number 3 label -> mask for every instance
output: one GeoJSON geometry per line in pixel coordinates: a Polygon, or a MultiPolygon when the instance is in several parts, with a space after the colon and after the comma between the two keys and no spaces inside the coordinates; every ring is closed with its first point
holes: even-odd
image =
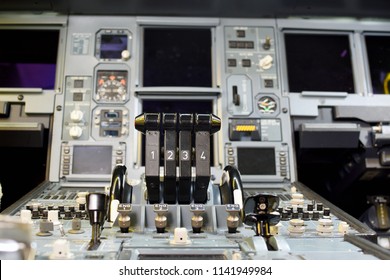
{"type": "Polygon", "coordinates": [[[190,154],[188,150],[184,150],[182,151],[181,152],[181,160],[186,161],[190,160],[190,156],[189,156],[190,154]]]}

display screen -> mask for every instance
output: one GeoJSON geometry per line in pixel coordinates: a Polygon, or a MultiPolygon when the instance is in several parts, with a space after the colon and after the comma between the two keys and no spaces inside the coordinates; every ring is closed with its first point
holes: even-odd
{"type": "MultiPolygon", "coordinates": [[[[211,114],[213,111],[213,105],[212,100],[143,100],[143,113],[187,113],[192,114],[196,113],[203,114],[211,114]]],[[[144,155],[145,147],[145,137],[146,136],[142,135],[142,165],[145,165],[145,159],[144,155]]],[[[160,146],[164,148],[164,140],[163,129],[161,129],[160,134],[160,146]]],[[[213,149],[211,148],[210,155],[210,161],[213,162],[213,149]]],[[[193,135],[192,140],[192,145],[194,148],[195,138],[193,135]]],[[[210,146],[213,147],[213,136],[211,138],[210,146]]],[[[163,158],[161,157],[160,165],[163,165],[163,158]]]]}
{"type": "Polygon", "coordinates": [[[390,36],[366,36],[365,39],[368,59],[371,78],[372,87],[373,93],[378,94],[390,94],[390,36]]]}
{"type": "Polygon", "coordinates": [[[0,38],[4,38],[0,45],[0,87],[23,88],[30,88],[55,89],[56,66],[59,37],[59,30],[18,30],[0,29],[0,38]]]}
{"type": "Polygon", "coordinates": [[[112,146],[73,146],[73,161],[72,174],[111,174],[112,170],[112,146]]]}
{"type": "Polygon", "coordinates": [[[237,148],[238,168],[242,175],[276,175],[275,150],[272,148],[237,148]]]}
{"type": "Polygon", "coordinates": [[[121,35],[115,34],[102,34],[101,36],[100,49],[100,58],[103,59],[121,59],[122,55],[122,51],[128,49],[128,37],[127,35],[119,34],[121,35]]]}
{"type": "Polygon", "coordinates": [[[181,86],[208,87],[212,87],[212,57],[211,53],[212,49],[212,38],[210,29],[176,28],[144,28],[143,63],[143,86],[181,86]]]}
{"type": "Polygon", "coordinates": [[[349,39],[348,35],[332,34],[307,34],[285,33],[285,42],[288,76],[289,92],[317,91],[324,92],[342,92],[353,93],[355,92],[349,39]]]}

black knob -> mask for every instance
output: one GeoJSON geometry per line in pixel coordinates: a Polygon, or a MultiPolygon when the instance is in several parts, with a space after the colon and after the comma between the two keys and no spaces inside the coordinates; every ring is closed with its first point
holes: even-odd
{"type": "Polygon", "coordinates": [[[330,209],[328,208],[324,208],[323,212],[323,216],[330,216],[330,209]]]}
{"type": "Polygon", "coordinates": [[[69,220],[73,219],[73,216],[71,211],[70,210],[66,210],[65,213],[64,220],[69,220]]]}
{"type": "Polygon", "coordinates": [[[271,236],[270,227],[277,224],[280,220],[280,213],[275,211],[277,210],[279,205],[279,197],[274,195],[266,194],[259,194],[254,196],[248,197],[245,201],[244,210],[245,208],[245,218],[244,223],[253,227],[257,236],[261,235],[262,236],[267,238],[271,236]]]}
{"type": "Polygon", "coordinates": [[[285,221],[289,220],[290,218],[290,213],[285,211],[284,210],[281,214],[281,219],[285,221]]]}
{"type": "Polygon", "coordinates": [[[244,209],[245,209],[245,213],[269,213],[274,211],[278,208],[279,204],[279,197],[269,194],[260,194],[253,196],[249,197],[245,200],[245,204],[244,209]]]}
{"type": "Polygon", "coordinates": [[[310,218],[309,212],[305,211],[304,213],[303,211],[302,219],[305,220],[309,220],[310,218]]]}
{"type": "Polygon", "coordinates": [[[320,216],[318,211],[314,211],[313,213],[312,220],[317,220],[321,217],[320,216]]]}

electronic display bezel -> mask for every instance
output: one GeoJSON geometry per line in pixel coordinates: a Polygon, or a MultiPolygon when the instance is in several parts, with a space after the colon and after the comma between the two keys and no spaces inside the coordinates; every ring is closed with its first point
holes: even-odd
{"type": "Polygon", "coordinates": [[[126,144],[122,142],[120,143],[113,143],[101,142],[87,143],[83,144],[78,142],[63,142],[61,149],[60,172],[60,177],[66,177],[67,181],[110,181],[114,167],[118,164],[125,164],[126,158],[126,144]],[[101,151],[100,156],[97,157],[96,151],[101,151]],[[75,160],[81,162],[81,165],[77,166],[75,160]],[[84,168],[81,171],[76,168],[84,168]],[[92,148],[95,153],[90,152],[92,148]]]}
{"type": "MultiPolygon", "coordinates": [[[[282,32],[282,37],[284,57],[286,65],[286,87],[290,93],[311,93],[320,95],[325,92],[330,95],[345,94],[352,94],[357,93],[357,88],[356,75],[354,61],[354,49],[353,45],[352,32],[345,32],[339,31],[330,32],[319,30],[308,31],[304,30],[287,29],[282,32]],[[329,64],[327,70],[323,67],[311,67],[304,70],[301,65],[306,65],[311,60],[316,65],[321,64],[320,57],[325,61],[324,54],[330,53],[326,46],[333,46],[336,44],[331,44],[323,46],[319,49],[308,46],[301,39],[305,37],[310,44],[317,44],[321,43],[321,38],[324,42],[328,38],[336,38],[341,41],[346,40],[344,43],[348,48],[337,54],[342,58],[339,63],[335,59],[329,58],[325,60],[329,64]],[[302,56],[313,56],[311,59],[291,54],[286,37],[287,36],[296,36],[296,40],[300,39],[299,50],[302,56]],[[347,73],[345,78],[348,82],[344,85],[334,86],[334,81],[329,80],[325,81],[321,81],[322,77],[341,79],[339,78],[347,73]],[[317,84],[307,75],[308,73],[317,77],[317,84]],[[344,69],[340,65],[336,68],[332,63],[337,64],[341,64],[345,62],[344,69]],[[340,69],[338,74],[335,73],[335,69],[340,69]],[[324,75],[319,75],[319,71],[323,71],[324,75]],[[296,72],[298,65],[302,68],[296,72]],[[315,53],[322,54],[316,56],[315,53]],[[348,72],[344,70],[349,68],[348,72]],[[293,83],[298,84],[293,86],[293,83]],[[347,59],[343,61],[344,57],[347,59]],[[299,64],[298,62],[294,60],[299,60],[299,64]],[[291,67],[295,67],[293,70],[291,67]],[[305,49],[305,47],[310,49],[305,49]]],[[[338,51],[336,46],[332,53],[338,51]]]]}
{"type": "Polygon", "coordinates": [[[237,167],[240,172],[243,182],[259,182],[259,180],[263,182],[281,182],[291,179],[289,159],[289,151],[288,146],[280,144],[263,143],[262,145],[258,145],[239,143],[236,145],[225,145],[225,161],[237,167]],[[268,170],[262,172],[257,167],[255,170],[256,164],[256,159],[252,158],[257,156],[264,152],[268,153],[261,164],[268,170]],[[248,158],[248,154],[252,159],[248,158]],[[246,169],[250,167],[250,170],[246,169]]]}
{"type": "MultiPolygon", "coordinates": [[[[378,48],[383,48],[379,51],[386,52],[385,47],[388,49],[388,53],[390,54],[390,45],[384,46],[381,44],[374,44],[371,46],[369,46],[369,43],[367,42],[368,38],[373,39],[386,38],[390,43],[390,33],[380,32],[381,33],[375,32],[368,32],[363,34],[364,57],[366,62],[368,76],[367,78],[369,90],[369,93],[376,94],[390,94],[390,64],[389,69],[386,74],[383,75],[384,83],[380,86],[378,86],[378,82],[374,80],[373,75],[374,77],[374,72],[378,72],[373,70],[372,56],[370,59],[370,49],[371,47],[378,48]],[[384,84],[387,80],[387,88],[385,84],[384,84]]],[[[386,64],[386,56],[382,55],[379,62],[380,63],[386,64]]],[[[373,52],[376,56],[381,55],[379,54],[378,49],[373,52]]]]}
{"type": "Polygon", "coordinates": [[[214,46],[213,42],[214,32],[212,27],[204,26],[155,26],[151,25],[142,27],[141,59],[140,78],[140,84],[144,87],[197,87],[210,88],[214,86],[214,46]],[[160,39],[157,44],[148,41],[150,37],[153,40],[158,40],[155,34],[147,34],[151,32],[160,32],[160,39]],[[207,38],[207,42],[202,42],[202,40],[195,40],[196,36],[202,37],[207,38]],[[180,33],[181,36],[175,36],[175,33],[180,33]],[[202,58],[202,54],[206,55],[206,58],[202,58]],[[190,32],[193,36],[186,34],[190,32]],[[157,49],[153,53],[153,48],[157,49]]]}
{"type": "Polygon", "coordinates": [[[0,73],[0,88],[21,88],[25,89],[34,88],[39,88],[45,90],[51,90],[56,89],[58,74],[57,68],[59,51],[61,47],[61,30],[57,28],[52,28],[48,27],[42,28],[18,26],[14,27],[0,28],[0,33],[2,38],[13,38],[0,46],[0,53],[5,54],[4,58],[0,58],[0,73]],[[45,46],[45,51],[42,51],[42,46],[45,46]]]}
{"type": "MultiPolygon", "coordinates": [[[[132,34],[129,30],[125,29],[101,29],[96,33],[95,52],[95,57],[100,60],[105,61],[119,61],[123,59],[122,54],[123,51],[128,51],[128,53],[131,57],[132,49],[132,34]],[[105,36],[127,37],[126,48],[122,50],[114,50],[117,52],[121,52],[114,57],[110,57],[102,54],[103,50],[105,44],[104,39],[105,36]]],[[[125,57],[126,60],[130,57],[125,57]]],[[[107,42],[107,46],[109,45],[107,42]]]]}

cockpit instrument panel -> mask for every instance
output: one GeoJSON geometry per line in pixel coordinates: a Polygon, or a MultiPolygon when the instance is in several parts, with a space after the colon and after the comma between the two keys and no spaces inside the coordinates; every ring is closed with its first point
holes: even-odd
{"type": "Polygon", "coordinates": [[[131,50],[132,34],[128,30],[120,29],[104,29],[99,31],[96,35],[96,40],[95,55],[97,59],[108,61],[126,60],[130,59],[131,55],[131,50]]]}
{"type": "Polygon", "coordinates": [[[128,89],[127,91],[128,83],[128,71],[112,71],[98,70],[96,80],[96,87],[97,91],[95,97],[96,102],[107,103],[121,103],[125,102],[128,98],[128,89]]]}

